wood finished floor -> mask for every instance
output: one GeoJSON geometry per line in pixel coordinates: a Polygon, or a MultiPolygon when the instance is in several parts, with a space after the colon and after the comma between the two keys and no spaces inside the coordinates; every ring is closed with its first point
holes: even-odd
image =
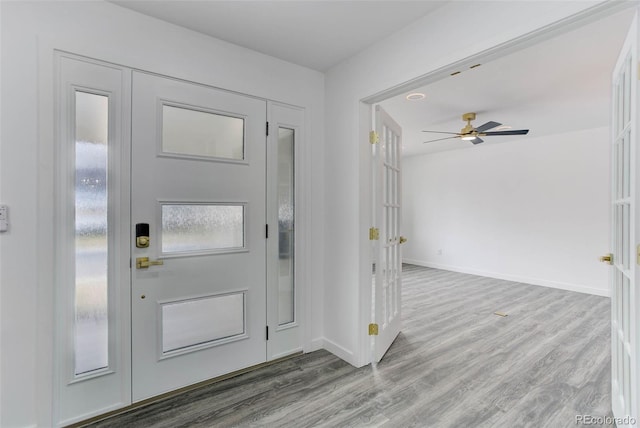
{"type": "Polygon", "coordinates": [[[403,297],[404,323],[402,331],[376,370],[369,366],[356,369],[325,351],[314,352],[178,396],[90,425],[94,427],[308,427],[546,427],[554,428],[575,427],[575,415],[610,416],[610,302],[607,298],[409,265],[405,265],[403,297]],[[508,317],[495,316],[494,311],[506,312],[508,317]]]}

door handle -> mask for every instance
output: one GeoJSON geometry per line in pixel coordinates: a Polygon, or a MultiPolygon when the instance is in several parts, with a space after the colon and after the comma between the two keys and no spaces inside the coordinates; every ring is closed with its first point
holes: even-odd
{"type": "Polygon", "coordinates": [[[403,236],[400,236],[399,243],[402,244],[406,242],[407,242],[407,238],[403,236]]]}
{"type": "Polygon", "coordinates": [[[600,257],[600,262],[606,263],[610,265],[613,265],[613,254],[609,253],[605,255],[600,257]]]}
{"type": "Polygon", "coordinates": [[[138,257],[140,258],[136,258],[136,268],[139,269],[146,269],[150,267],[151,266],[162,265],[165,263],[161,260],[151,260],[150,261],[148,257],[138,257]]]}

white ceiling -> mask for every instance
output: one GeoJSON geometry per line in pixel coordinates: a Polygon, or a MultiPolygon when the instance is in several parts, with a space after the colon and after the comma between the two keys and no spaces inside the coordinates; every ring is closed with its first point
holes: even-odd
{"type": "Polygon", "coordinates": [[[226,1],[214,0],[198,1],[176,0],[167,1],[163,0],[111,0],[116,4],[259,52],[319,71],[324,71],[440,7],[445,1],[424,0],[420,1],[388,0],[379,1],[357,0],[322,1],[314,0],[278,1],[271,0],[253,1],[226,1]]]}
{"type": "MultiPolygon", "coordinates": [[[[411,155],[473,147],[477,149],[518,139],[531,139],[541,136],[597,127],[607,126],[609,118],[610,74],[635,9],[629,9],[520,51],[434,83],[416,90],[427,95],[422,101],[406,101],[404,94],[380,103],[403,126],[404,154],[411,155]],[[486,137],[484,143],[477,146],[455,139],[427,144],[422,142],[446,136],[420,132],[426,129],[459,133],[464,124],[460,116],[467,112],[477,112],[475,127],[491,120],[519,129],[530,129],[528,136],[510,137],[486,137]]],[[[207,0],[201,1],[179,0],[110,0],[116,4],[272,56],[320,71],[324,71],[442,6],[447,1],[361,0],[296,0],[290,1],[268,0],[207,0]]]]}
{"type": "Polygon", "coordinates": [[[635,9],[629,9],[554,38],[472,69],[415,90],[426,94],[426,98],[419,101],[407,101],[404,94],[382,102],[382,106],[403,128],[403,148],[405,156],[455,149],[476,149],[519,139],[531,139],[541,136],[605,126],[609,123],[611,74],[635,9]],[[471,142],[454,139],[424,144],[424,141],[445,137],[447,135],[420,132],[426,130],[457,132],[465,125],[460,116],[467,112],[477,112],[477,119],[473,123],[476,127],[488,121],[496,121],[517,129],[530,129],[529,135],[513,137],[484,137],[484,143],[474,146],[471,142]]]}

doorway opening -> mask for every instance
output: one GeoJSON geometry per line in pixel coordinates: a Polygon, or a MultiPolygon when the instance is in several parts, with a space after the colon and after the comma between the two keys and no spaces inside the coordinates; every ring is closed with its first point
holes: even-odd
{"type": "Polygon", "coordinates": [[[425,77],[426,85],[406,84],[365,100],[365,104],[380,104],[404,128],[403,233],[409,240],[403,251],[404,261],[419,265],[605,296],[610,296],[609,271],[596,260],[610,245],[610,148],[611,72],[635,11],[629,9],[587,24],[498,59],[482,55],[425,77]],[[497,121],[489,130],[532,129],[526,137],[509,138],[487,135],[484,143],[477,145],[458,137],[464,134],[462,116],[472,112],[479,118],[474,127],[492,121],[497,121]],[[538,64],[516,74],[515,78],[509,74],[526,60],[536,59],[538,64]],[[595,38],[583,56],[577,47],[589,34],[595,38]],[[551,70],[536,74],[541,64],[547,64],[551,70]],[[584,59],[594,60],[593,64],[579,64],[584,59]]]}

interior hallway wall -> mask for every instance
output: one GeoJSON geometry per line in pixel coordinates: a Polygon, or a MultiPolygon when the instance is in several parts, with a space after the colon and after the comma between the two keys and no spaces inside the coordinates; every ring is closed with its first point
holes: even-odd
{"type": "Polygon", "coordinates": [[[601,295],[609,295],[609,268],[597,259],[609,250],[610,182],[610,137],[608,128],[598,128],[536,138],[524,137],[517,140],[477,146],[425,155],[406,157],[403,164],[403,233],[410,238],[403,248],[403,258],[405,262],[444,269],[601,295]]]}

